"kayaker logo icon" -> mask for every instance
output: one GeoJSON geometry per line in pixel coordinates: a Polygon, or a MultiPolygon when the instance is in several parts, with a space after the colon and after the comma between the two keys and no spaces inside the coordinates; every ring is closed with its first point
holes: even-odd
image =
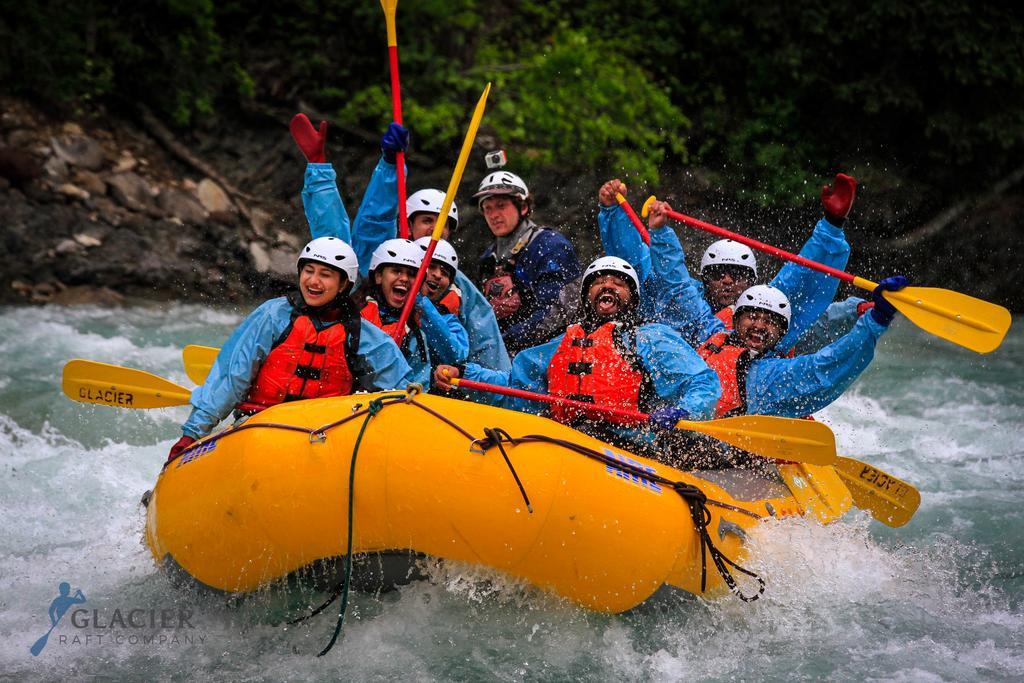
{"type": "Polygon", "coordinates": [[[53,599],[48,610],[50,622],[50,628],[30,647],[31,656],[38,656],[46,646],[50,635],[60,622],[64,615],[73,605],[86,603],[86,598],[80,589],[71,595],[71,585],[67,582],[61,582],[58,587],[58,596],[53,599]]]}

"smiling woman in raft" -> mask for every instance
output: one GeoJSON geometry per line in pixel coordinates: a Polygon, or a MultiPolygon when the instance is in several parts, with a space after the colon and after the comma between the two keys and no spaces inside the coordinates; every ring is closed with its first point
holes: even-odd
{"type": "Polygon", "coordinates": [[[412,370],[393,341],[383,330],[362,318],[349,296],[358,272],[357,255],[347,243],[334,237],[322,237],[309,242],[298,255],[298,289],[288,295],[267,301],[250,314],[223,345],[203,385],[194,390],[191,397],[192,412],[182,427],[183,435],[172,447],[167,460],[173,459],[235,410],[239,416],[252,414],[285,401],[348,395],[358,387],[373,391],[406,386],[412,370]]]}

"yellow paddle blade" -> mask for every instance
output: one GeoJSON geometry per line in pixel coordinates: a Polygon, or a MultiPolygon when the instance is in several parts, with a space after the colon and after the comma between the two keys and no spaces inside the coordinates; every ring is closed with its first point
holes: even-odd
{"type": "Polygon", "coordinates": [[[188,345],[183,349],[182,356],[183,362],[187,376],[198,385],[203,384],[220,350],[219,348],[196,345],[188,345]]]}
{"type": "Polygon", "coordinates": [[[914,515],[920,504],[920,493],[914,486],[865,463],[846,457],[837,457],[836,470],[852,494],[854,503],[858,508],[866,510],[877,520],[891,527],[899,527],[907,523],[914,515]]]}
{"type": "Polygon", "coordinates": [[[850,508],[853,501],[851,494],[833,467],[793,463],[779,465],[778,469],[780,474],[804,512],[812,514],[823,524],[828,524],[842,517],[850,508]]]}
{"type": "MultiPolygon", "coordinates": [[[[940,288],[920,287],[908,287],[897,292],[885,292],[884,296],[903,314],[918,326],[934,335],[979,353],[987,353],[999,347],[1008,331],[1011,323],[1011,315],[1007,308],[957,292],[940,288]]],[[[858,277],[853,280],[853,285],[872,291],[878,284],[858,277]]]]}
{"type": "Polygon", "coordinates": [[[380,0],[382,8],[385,14],[386,21],[387,43],[389,47],[397,46],[397,36],[395,24],[395,18],[398,0],[380,0]]]}
{"type": "Polygon", "coordinates": [[[822,423],[807,420],[757,415],[747,415],[703,422],[691,421],[679,421],[675,428],[702,433],[760,456],[789,461],[819,465],[828,465],[835,462],[836,454],[835,438],[832,430],[822,423]]]}
{"type": "Polygon", "coordinates": [[[99,404],[130,409],[145,409],[188,404],[191,393],[188,389],[150,373],[139,370],[81,359],[75,359],[68,362],[63,368],[62,389],[66,396],[78,402],[99,404]]]}

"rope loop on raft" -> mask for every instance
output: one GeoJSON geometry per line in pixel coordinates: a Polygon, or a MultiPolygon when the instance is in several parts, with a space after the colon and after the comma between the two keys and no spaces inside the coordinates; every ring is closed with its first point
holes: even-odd
{"type": "Polygon", "coordinates": [[[487,439],[478,441],[484,453],[493,445],[497,447],[501,453],[520,491],[527,509],[529,513],[533,514],[533,509],[524,486],[521,481],[503,445],[503,440],[508,442],[514,444],[514,440],[504,429],[498,428],[485,428],[485,432],[487,439]]]}

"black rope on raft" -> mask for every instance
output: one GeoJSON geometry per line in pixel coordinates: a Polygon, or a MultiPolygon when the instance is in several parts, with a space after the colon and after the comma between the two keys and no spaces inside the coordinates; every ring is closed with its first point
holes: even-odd
{"type": "Polygon", "coordinates": [[[382,397],[371,401],[365,411],[366,415],[355,442],[350,464],[349,479],[347,545],[343,583],[340,590],[341,600],[338,617],[333,634],[328,644],[317,656],[321,657],[327,654],[333,647],[342,629],[347,608],[351,584],[352,560],[354,497],[355,475],[357,458],[362,439],[369,423],[383,408],[385,404],[382,397]]]}
{"type": "Polygon", "coordinates": [[[527,493],[503,445],[503,439],[509,443],[514,444],[514,439],[504,430],[500,428],[485,428],[484,431],[488,438],[489,442],[496,446],[501,453],[520,491],[527,509],[529,513],[533,514],[533,509],[528,497],[527,493]]]}
{"type": "Polygon", "coordinates": [[[479,441],[480,446],[485,449],[504,441],[513,445],[524,443],[547,443],[560,446],[647,480],[658,483],[670,488],[683,498],[688,507],[701,543],[701,593],[706,590],[707,560],[709,554],[727,587],[744,602],[756,601],[765,591],[765,582],[759,575],[742,567],[725,556],[714,543],[708,531],[712,516],[707,504],[712,504],[746,514],[760,519],[760,515],[734,506],[710,499],[697,487],[691,484],[671,480],[582,445],[573,442],[544,435],[529,435],[517,438],[509,436],[504,430],[489,430],[488,439],[479,441]],[[756,594],[748,595],[743,593],[731,572],[729,566],[757,580],[760,586],[756,594]]]}
{"type": "Polygon", "coordinates": [[[691,516],[701,541],[701,592],[705,592],[707,575],[706,556],[710,555],[720,575],[728,588],[744,602],[753,602],[763,594],[765,589],[765,581],[757,574],[742,567],[728,558],[713,544],[708,528],[712,518],[711,513],[707,506],[707,497],[698,487],[677,481],[672,487],[675,492],[680,495],[690,508],[691,516]],[[756,579],[759,584],[758,593],[751,595],[743,593],[729,569],[730,566],[743,573],[756,579]]]}
{"type": "MultiPolygon", "coordinates": [[[[300,432],[309,436],[311,442],[324,440],[327,431],[344,424],[367,413],[369,409],[362,409],[354,412],[346,417],[314,429],[289,424],[277,423],[246,423],[223,431],[206,438],[184,450],[175,457],[165,462],[163,469],[166,469],[168,465],[196,448],[210,444],[232,435],[251,429],[273,429],[300,432]]],[[[374,401],[380,401],[385,404],[389,404],[405,400],[406,394],[391,394],[379,397],[374,401]]]]}

